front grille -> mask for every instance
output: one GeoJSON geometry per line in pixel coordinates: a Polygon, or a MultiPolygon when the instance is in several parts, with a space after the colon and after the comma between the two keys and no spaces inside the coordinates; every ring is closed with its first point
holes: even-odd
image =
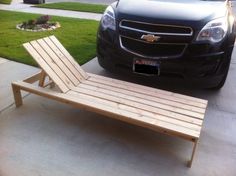
{"type": "Polygon", "coordinates": [[[122,36],[120,36],[120,39],[121,47],[127,51],[142,57],[157,58],[167,58],[180,57],[183,53],[186,47],[186,44],[160,43],[149,43],[141,41],[139,41],[129,38],[122,36]]]}
{"type": "Polygon", "coordinates": [[[120,37],[119,35],[120,43],[121,47],[128,52],[136,55],[141,57],[157,59],[164,59],[181,57],[184,53],[184,52],[187,47],[188,43],[190,43],[193,38],[193,31],[191,27],[171,25],[159,24],[153,24],[142,22],[133,21],[127,20],[122,20],[119,24],[119,31],[120,37]],[[159,38],[158,40],[154,41],[150,41],[142,37],[148,35],[153,36],[159,38]]]}
{"type": "Polygon", "coordinates": [[[136,31],[140,31],[152,33],[167,35],[176,35],[191,36],[193,32],[192,28],[183,26],[170,25],[158,24],[153,24],[141,22],[134,21],[122,20],[120,23],[120,27],[123,28],[136,31]]]}

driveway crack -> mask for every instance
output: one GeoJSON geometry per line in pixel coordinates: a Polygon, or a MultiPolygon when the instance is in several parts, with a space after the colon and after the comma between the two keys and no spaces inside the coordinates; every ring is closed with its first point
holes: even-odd
{"type": "MultiPolygon", "coordinates": [[[[0,114],[2,114],[2,113],[10,108],[15,105],[15,102],[12,103],[0,110],[0,114]]],[[[22,95],[22,99],[23,99],[30,95],[30,93],[26,93],[23,97],[22,95]]]]}

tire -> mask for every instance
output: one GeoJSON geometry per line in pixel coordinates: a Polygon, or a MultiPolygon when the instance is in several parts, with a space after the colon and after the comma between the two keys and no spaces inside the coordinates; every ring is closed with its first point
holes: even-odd
{"type": "Polygon", "coordinates": [[[224,85],[227,78],[228,72],[229,72],[230,62],[229,62],[225,71],[224,75],[221,80],[218,84],[218,85],[215,86],[210,88],[210,89],[215,90],[220,90],[224,85]]]}
{"type": "Polygon", "coordinates": [[[23,0],[24,3],[29,4],[41,4],[45,2],[44,0],[23,0]]]}
{"type": "Polygon", "coordinates": [[[105,62],[104,61],[100,56],[97,56],[98,60],[98,64],[105,70],[109,72],[114,72],[114,68],[113,70],[112,66],[109,65],[105,62]]]}
{"type": "Polygon", "coordinates": [[[38,4],[43,4],[44,2],[44,0],[38,0],[37,3],[38,4]]]}

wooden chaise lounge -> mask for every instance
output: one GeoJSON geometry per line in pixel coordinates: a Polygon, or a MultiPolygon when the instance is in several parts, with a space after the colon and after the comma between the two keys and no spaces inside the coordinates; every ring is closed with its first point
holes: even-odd
{"type": "Polygon", "coordinates": [[[156,131],[188,140],[194,143],[189,166],[191,167],[197,144],[200,134],[207,105],[207,101],[201,99],[170,92],[123,81],[88,73],[83,70],[61,44],[54,36],[44,38],[23,44],[25,48],[36,61],[42,69],[39,73],[32,76],[22,81],[12,83],[13,90],[16,107],[22,106],[22,101],[21,90],[32,93],[68,104],[110,117],[156,131]],[[52,85],[56,85],[56,88],[51,89],[52,85]],[[38,82],[38,84],[32,84],[38,82]]]}

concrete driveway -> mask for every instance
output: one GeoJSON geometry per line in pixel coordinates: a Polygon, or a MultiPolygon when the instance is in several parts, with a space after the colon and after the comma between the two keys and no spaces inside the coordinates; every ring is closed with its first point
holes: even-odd
{"type": "MultiPolygon", "coordinates": [[[[173,176],[181,176],[185,175],[194,176],[235,176],[236,172],[236,110],[235,106],[236,102],[236,55],[234,53],[229,75],[225,87],[219,91],[202,90],[179,87],[172,84],[171,86],[159,84],[154,86],[169,90],[207,99],[209,100],[209,106],[207,111],[203,129],[193,165],[191,169],[187,168],[185,165],[191,154],[192,144],[180,139],[160,134],[99,115],[85,111],[80,110],[57,102],[33,95],[26,95],[23,106],[17,109],[12,105],[13,101],[10,85],[10,81],[22,79],[26,76],[38,71],[36,68],[13,62],[2,61],[0,65],[0,75],[5,75],[1,77],[0,86],[0,176],[14,176],[18,175],[31,176],[37,176],[41,175],[46,176],[78,175],[89,176],[122,176],[126,175],[145,176],[154,176],[158,175],[173,176]]],[[[146,85],[152,85],[152,83],[141,79],[135,79],[130,77],[111,74],[99,67],[95,59],[83,66],[85,70],[94,73],[145,84],[146,85]]]]}

